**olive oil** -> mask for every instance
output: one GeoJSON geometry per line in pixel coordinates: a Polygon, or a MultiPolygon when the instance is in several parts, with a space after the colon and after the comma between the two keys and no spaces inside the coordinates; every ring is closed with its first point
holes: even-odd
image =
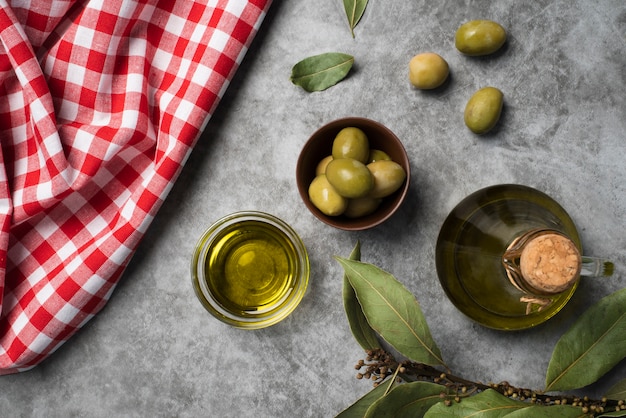
{"type": "Polygon", "coordinates": [[[548,307],[536,306],[528,313],[528,304],[521,301],[525,294],[512,285],[502,263],[502,258],[508,246],[518,237],[530,229],[547,227],[565,233],[580,248],[580,243],[575,226],[563,208],[546,195],[526,186],[504,185],[483,189],[467,197],[451,212],[441,229],[437,244],[436,265],[442,286],[453,303],[463,312],[485,326],[502,329],[518,329],[533,326],[556,314],[566,303],[575,289],[552,297],[548,307]]]}
{"type": "Polygon", "coordinates": [[[205,235],[199,243],[192,267],[196,292],[204,306],[215,316],[221,320],[235,326],[245,328],[258,328],[274,324],[288,315],[295,307],[303,296],[308,282],[309,266],[305,248],[293,230],[281,221],[266,214],[246,212],[242,215],[218,221],[205,235]]]}
{"type": "Polygon", "coordinates": [[[280,232],[267,223],[255,221],[248,221],[233,225],[223,231],[208,250],[206,264],[206,276],[208,287],[218,303],[227,310],[242,315],[257,315],[279,307],[294,289],[297,272],[295,260],[296,256],[294,247],[280,232]]]}

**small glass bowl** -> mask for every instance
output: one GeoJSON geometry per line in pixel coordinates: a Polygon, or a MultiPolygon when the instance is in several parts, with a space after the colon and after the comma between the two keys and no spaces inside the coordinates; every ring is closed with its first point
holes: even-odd
{"type": "Polygon", "coordinates": [[[310,266],[307,251],[301,239],[289,225],[270,214],[254,211],[241,211],[221,218],[208,228],[196,245],[191,265],[192,282],[196,295],[207,311],[221,321],[237,328],[257,329],[274,325],[288,316],[302,300],[308,285],[310,266]]]}

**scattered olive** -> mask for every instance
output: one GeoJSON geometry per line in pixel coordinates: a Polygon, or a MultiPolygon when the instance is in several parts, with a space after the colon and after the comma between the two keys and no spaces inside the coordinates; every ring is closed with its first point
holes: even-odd
{"type": "Polygon", "coordinates": [[[464,114],[464,120],[467,127],[473,132],[477,134],[483,134],[491,130],[497,123],[500,117],[503,104],[503,93],[498,89],[494,87],[485,87],[474,93],[467,103],[464,114]]]}
{"type": "Polygon", "coordinates": [[[419,89],[433,89],[443,85],[449,74],[449,67],[447,62],[438,54],[430,52],[426,52],[417,55],[412,58],[409,63],[409,79],[412,85],[419,89]]]}
{"type": "Polygon", "coordinates": [[[507,35],[505,29],[497,23],[489,20],[472,20],[460,26],[455,35],[455,46],[461,53],[471,56],[479,56],[491,54],[495,52],[503,46],[506,40],[507,35]]]}

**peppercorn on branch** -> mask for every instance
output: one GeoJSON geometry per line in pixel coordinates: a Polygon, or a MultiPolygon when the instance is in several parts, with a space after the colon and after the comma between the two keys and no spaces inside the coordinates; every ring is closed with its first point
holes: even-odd
{"type": "Polygon", "coordinates": [[[365,379],[373,381],[375,388],[390,377],[399,381],[413,382],[418,381],[428,381],[442,386],[442,399],[446,405],[450,405],[454,402],[460,402],[465,398],[489,389],[494,390],[511,399],[529,403],[533,405],[568,405],[581,408],[581,413],[593,416],[614,411],[626,411],[626,400],[600,399],[570,395],[547,394],[540,391],[515,387],[507,382],[495,383],[486,383],[471,381],[448,372],[443,372],[435,367],[422,363],[405,360],[400,362],[395,359],[393,355],[382,349],[366,350],[366,358],[359,360],[355,367],[357,371],[356,379],[365,379]]]}

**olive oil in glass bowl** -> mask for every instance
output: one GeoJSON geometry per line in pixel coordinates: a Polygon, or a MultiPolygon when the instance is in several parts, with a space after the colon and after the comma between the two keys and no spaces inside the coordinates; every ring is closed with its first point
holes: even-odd
{"type": "Polygon", "coordinates": [[[528,313],[528,304],[521,301],[525,294],[512,286],[502,262],[502,257],[507,248],[517,237],[534,228],[548,228],[560,232],[569,237],[576,247],[581,251],[581,244],[575,224],[564,209],[549,196],[530,187],[519,185],[495,185],[475,192],[464,199],[451,211],[441,228],[436,247],[436,267],[441,284],[448,297],[459,310],[480,324],[494,329],[515,330],[533,327],[551,318],[563,308],[576,290],[577,282],[565,292],[552,296],[547,307],[536,306],[528,313]]]}
{"type": "Polygon", "coordinates": [[[203,235],[196,246],[192,261],[192,281],[195,292],[202,305],[213,315],[220,320],[235,327],[247,329],[259,329],[275,324],[289,315],[296,307],[304,296],[308,283],[310,268],[307,251],[302,241],[294,230],[282,220],[263,212],[245,211],[229,215],[215,222],[203,235]]]}

